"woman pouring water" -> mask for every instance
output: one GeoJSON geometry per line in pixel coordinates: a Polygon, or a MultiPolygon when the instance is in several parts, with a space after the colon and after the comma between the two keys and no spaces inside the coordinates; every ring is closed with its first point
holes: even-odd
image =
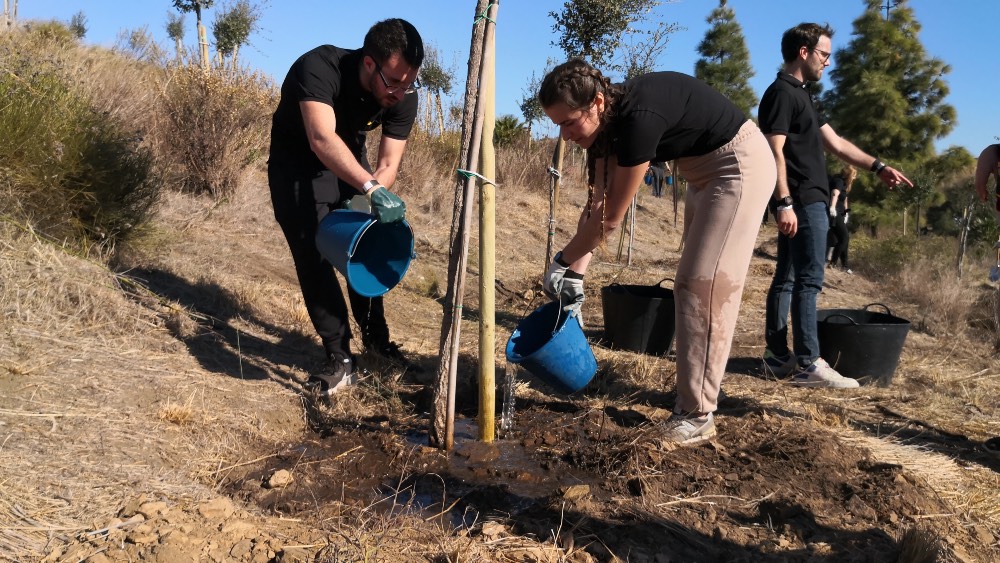
{"type": "Polygon", "coordinates": [[[651,161],[675,160],[688,183],[684,214],[685,244],[675,276],[677,376],[677,401],[664,427],[666,442],[689,446],[707,441],[716,434],[714,413],[731,345],[743,289],[762,214],[776,183],[776,164],[766,140],[753,122],[725,97],[697,78],[674,72],[653,72],[616,85],[583,60],[573,59],[556,67],[544,77],[538,96],[547,116],[559,127],[561,136],[588,150],[588,160],[593,172],[587,206],[583,211],[576,233],[548,268],[542,283],[547,294],[577,313],[584,300],[583,279],[594,250],[620,225],[651,161]]]}

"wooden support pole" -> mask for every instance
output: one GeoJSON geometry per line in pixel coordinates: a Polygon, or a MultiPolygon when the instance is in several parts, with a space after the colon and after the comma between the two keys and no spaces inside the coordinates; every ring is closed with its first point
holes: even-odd
{"type": "MultiPolygon", "coordinates": [[[[496,278],[495,255],[495,218],[496,212],[495,185],[489,181],[483,181],[480,186],[479,227],[480,285],[479,289],[480,305],[479,350],[479,399],[478,436],[480,440],[489,443],[495,440],[495,374],[496,370],[495,349],[495,282],[496,278]]],[[[488,180],[496,180],[495,152],[493,142],[495,126],[495,25],[489,25],[486,32],[483,57],[483,67],[480,84],[480,95],[484,103],[484,118],[481,147],[481,174],[488,180]]]]}
{"type": "MultiPolygon", "coordinates": [[[[459,360],[451,354],[454,349],[452,340],[455,336],[454,325],[461,322],[461,302],[458,284],[460,268],[464,268],[461,258],[464,225],[468,218],[467,208],[474,204],[466,196],[466,191],[469,186],[468,178],[456,182],[452,222],[449,239],[448,285],[444,303],[439,346],[439,363],[434,385],[431,412],[431,423],[428,433],[429,445],[447,449],[450,445],[448,429],[453,429],[453,419],[449,422],[448,418],[450,398],[454,395],[450,374],[452,365],[459,360]]],[[[488,0],[477,0],[474,14],[477,18],[473,26],[466,84],[462,125],[462,140],[459,162],[466,165],[471,155],[478,157],[478,144],[481,138],[481,130],[476,130],[475,114],[486,22],[477,17],[487,10],[488,0]]]]}
{"type": "Polygon", "coordinates": [[[550,188],[549,201],[549,209],[548,230],[545,262],[542,267],[544,272],[548,265],[552,262],[554,253],[554,239],[556,222],[555,217],[556,210],[558,206],[558,201],[561,178],[565,149],[565,140],[560,135],[555,145],[549,179],[550,188]]]}

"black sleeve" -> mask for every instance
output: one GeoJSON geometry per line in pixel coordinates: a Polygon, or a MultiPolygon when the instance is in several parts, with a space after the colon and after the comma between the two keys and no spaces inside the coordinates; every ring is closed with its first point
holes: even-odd
{"type": "Polygon", "coordinates": [[[311,52],[298,60],[291,71],[289,78],[293,78],[291,85],[291,92],[295,98],[296,102],[307,101],[317,101],[326,103],[332,106],[339,93],[341,81],[341,75],[339,69],[332,65],[328,64],[318,52],[311,52]]]}
{"type": "Polygon", "coordinates": [[[759,106],[758,117],[761,131],[765,134],[789,134],[793,115],[794,99],[785,91],[776,88],[767,91],[759,106]]]}

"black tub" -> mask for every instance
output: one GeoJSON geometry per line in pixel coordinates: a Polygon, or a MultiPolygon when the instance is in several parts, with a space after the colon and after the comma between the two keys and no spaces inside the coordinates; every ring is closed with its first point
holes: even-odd
{"type": "Polygon", "coordinates": [[[653,286],[612,284],[604,287],[601,291],[606,343],[612,348],[659,356],[664,355],[670,350],[674,335],[675,325],[675,307],[673,290],[662,286],[665,281],[674,281],[668,277],[653,286]]]}
{"type": "Polygon", "coordinates": [[[842,375],[857,379],[862,383],[875,384],[883,387],[890,385],[895,371],[911,324],[908,320],[892,315],[888,307],[879,303],[872,303],[861,309],[829,309],[817,311],[817,325],[821,356],[842,375]],[[872,306],[882,307],[886,312],[869,311],[872,306]]]}

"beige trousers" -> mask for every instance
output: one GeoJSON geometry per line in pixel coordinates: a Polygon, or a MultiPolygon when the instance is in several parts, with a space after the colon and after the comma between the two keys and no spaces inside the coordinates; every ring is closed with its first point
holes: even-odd
{"type": "Polygon", "coordinates": [[[767,201],[773,192],[776,180],[776,164],[766,139],[752,121],[747,121],[730,143],[706,155],[678,159],[678,168],[688,183],[684,216],[685,242],[675,279],[677,378],[677,400],[674,410],[680,413],[704,413],[716,411],[719,392],[731,347],[747,272],[767,201]]]}

